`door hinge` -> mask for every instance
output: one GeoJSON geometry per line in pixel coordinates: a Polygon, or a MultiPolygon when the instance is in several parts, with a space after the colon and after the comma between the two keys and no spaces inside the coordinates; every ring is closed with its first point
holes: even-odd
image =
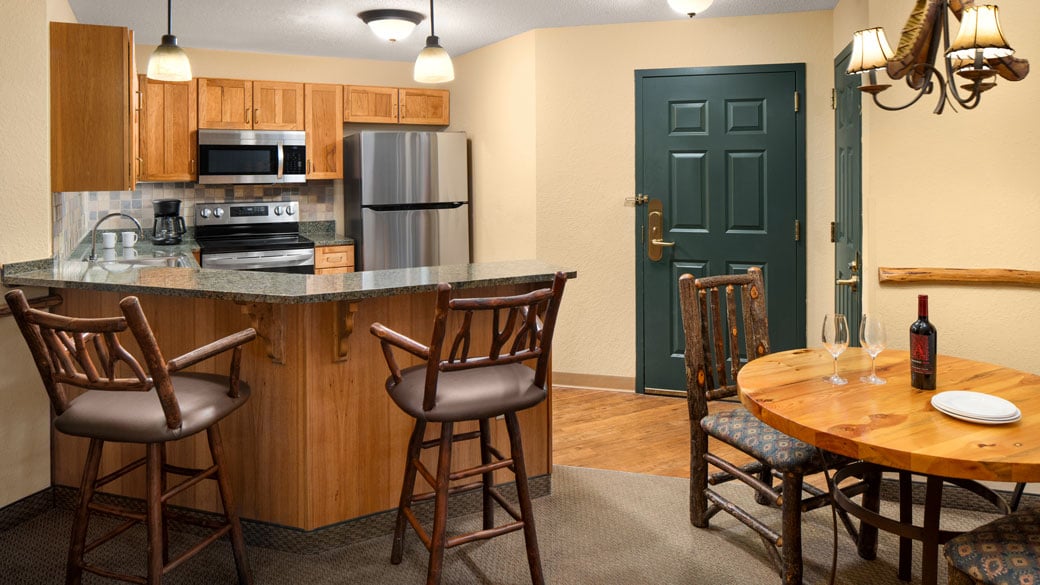
{"type": "Polygon", "coordinates": [[[831,99],[831,104],[832,110],[836,111],[837,107],[837,92],[836,88],[832,88],[831,99]]]}
{"type": "Polygon", "coordinates": [[[794,222],[794,241],[801,241],[801,222],[797,218],[794,222]]]}
{"type": "Polygon", "coordinates": [[[837,243],[837,223],[832,221],[830,224],[830,243],[837,243]]]}
{"type": "Polygon", "coordinates": [[[796,113],[800,111],[800,94],[797,90],[794,93],[794,112],[797,112],[796,113]]]}

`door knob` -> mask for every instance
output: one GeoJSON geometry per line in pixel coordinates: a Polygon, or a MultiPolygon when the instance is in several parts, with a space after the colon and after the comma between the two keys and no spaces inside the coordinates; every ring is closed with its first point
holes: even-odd
{"type": "Polygon", "coordinates": [[[836,285],[847,286],[851,287],[851,291],[855,293],[858,288],[859,279],[858,275],[854,275],[847,279],[836,279],[836,285]]]}

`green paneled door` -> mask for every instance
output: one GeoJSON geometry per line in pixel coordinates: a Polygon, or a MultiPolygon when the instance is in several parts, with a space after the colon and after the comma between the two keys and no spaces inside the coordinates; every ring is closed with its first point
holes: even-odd
{"type": "Polygon", "coordinates": [[[861,137],[862,133],[860,75],[849,75],[845,73],[851,56],[851,44],[835,58],[834,75],[835,88],[834,97],[835,121],[835,218],[831,236],[835,247],[835,311],[846,315],[850,332],[850,345],[859,346],[858,332],[862,310],[862,284],[863,260],[861,256],[862,224],[862,158],[861,137]]]}
{"type": "Polygon", "coordinates": [[[761,266],[765,276],[771,341],[774,351],[805,346],[805,254],[800,232],[804,230],[805,171],[804,112],[804,64],[636,71],[637,192],[650,198],[650,204],[636,209],[637,327],[637,390],[661,393],[684,392],[683,335],[678,303],[677,277],[686,272],[699,276],[745,272],[749,266],[761,266]],[[648,242],[655,237],[674,246],[659,248],[659,261],[648,253],[648,242]],[[651,234],[653,211],[660,208],[661,231],[651,234]]]}

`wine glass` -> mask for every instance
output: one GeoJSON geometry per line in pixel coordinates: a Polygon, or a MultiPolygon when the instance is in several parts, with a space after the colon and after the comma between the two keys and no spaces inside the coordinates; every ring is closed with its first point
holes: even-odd
{"type": "Polygon", "coordinates": [[[834,357],[834,371],[832,375],[824,379],[835,385],[845,385],[848,381],[838,375],[838,357],[847,348],[849,341],[849,332],[846,317],[842,314],[825,314],[822,331],[822,339],[825,349],[834,357]]]}
{"type": "Polygon", "coordinates": [[[877,314],[864,314],[861,321],[859,334],[861,346],[865,349],[870,356],[872,361],[871,375],[862,377],[859,380],[874,385],[886,384],[886,380],[877,376],[876,371],[876,357],[885,349],[887,340],[884,324],[877,314]]]}

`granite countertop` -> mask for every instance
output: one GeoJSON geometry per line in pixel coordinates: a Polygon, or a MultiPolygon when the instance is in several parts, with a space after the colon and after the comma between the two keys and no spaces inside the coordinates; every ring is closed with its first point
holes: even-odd
{"type": "Polygon", "coordinates": [[[310,275],[206,269],[199,268],[189,253],[186,257],[186,267],[160,267],[97,262],[44,260],[7,264],[2,268],[2,283],[7,286],[29,286],[109,291],[122,293],[221,299],[234,301],[291,304],[357,300],[435,290],[437,283],[447,282],[458,288],[467,288],[549,281],[558,270],[574,278],[577,272],[536,260],[509,261],[361,272],[329,275],[310,275]]]}

